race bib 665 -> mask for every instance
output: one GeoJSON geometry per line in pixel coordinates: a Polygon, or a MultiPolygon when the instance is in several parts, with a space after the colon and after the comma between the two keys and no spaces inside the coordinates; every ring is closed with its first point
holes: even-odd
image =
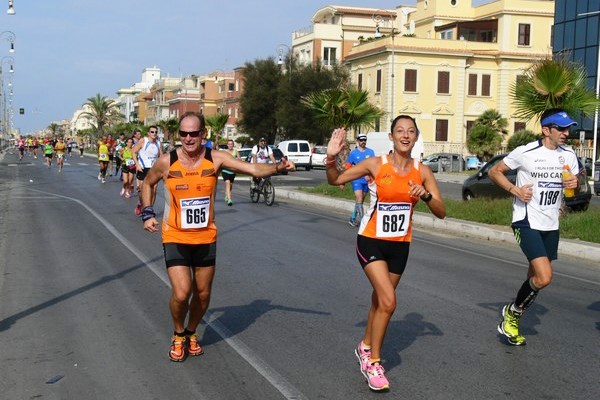
{"type": "Polygon", "coordinates": [[[180,200],[181,218],[181,228],[186,229],[204,228],[208,226],[210,207],[210,197],[199,197],[201,198],[182,199],[180,200]]]}

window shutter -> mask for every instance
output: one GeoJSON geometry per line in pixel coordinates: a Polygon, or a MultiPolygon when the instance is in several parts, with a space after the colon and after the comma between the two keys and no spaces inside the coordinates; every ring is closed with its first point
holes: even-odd
{"type": "Polygon", "coordinates": [[[474,96],[477,95],[477,74],[469,74],[468,81],[468,95],[474,96]]]}
{"type": "Polygon", "coordinates": [[[482,96],[490,96],[490,89],[491,79],[491,75],[485,74],[483,75],[482,76],[482,96]]]}
{"type": "Polygon", "coordinates": [[[407,92],[416,92],[416,88],[417,70],[412,69],[408,69],[406,70],[405,71],[405,81],[404,90],[407,92]]]}
{"type": "Polygon", "coordinates": [[[436,121],[436,141],[447,141],[448,139],[448,120],[444,119],[439,119],[437,120],[436,121]]]}
{"type": "Polygon", "coordinates": [[[437,91],[438,93],[447,94],[449,93],[449,80],[450,72],[446,71],[438,71],[438,86],[437,91]]]}

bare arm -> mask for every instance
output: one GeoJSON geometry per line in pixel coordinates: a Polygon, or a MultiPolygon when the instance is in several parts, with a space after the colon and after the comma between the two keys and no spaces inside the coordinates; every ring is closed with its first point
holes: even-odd
{"type": "Polygon", "coordinates": [[[510,193],[515,196],[521,201],[525,203],[530,202],[532,195],[531,189],[532,185],[531,183],[526,184],[521,187],[514,185],[505,175],[510,169],[504,162],[502,159],[500,162],[499,162],[489,170],[488,174],[491,180],[497,185],[510,193]]]}
{"type": "Polygon", "coordinates": [[[293,162],[286,160],[282,160],[282,162],[278,164],[254,163],[248,163],[235,158],[229,153],[225,151],[212,152],[213,160],[216,168],[220,169],[224,168],[237,173],[241,173],[257,177],[267,177],[286,170],[291,171],[295,171],[295,166],[293,162]]]}
{"type": "Polygon", "coordinates": [[[421,176],[423,183],[422,187],[418,187],[418,185],[411,185],[410,193],[421,198],[436,217],[443,219],[446,217],[446,212],[445,205],[441,196],[437,182],[429,166],[421,164],[421,176]],[[431,200],[427,201],[423,200],[428,198],[428,192],[431,196],[431,200]]]}
{"type": "Polygon", "coordinates": [[[135,163],[136,167],[136,170],[141,171],[143,171],[143,167],[141,165],[138,160],[138,153],[142,146],[143,140],[143,138],[136,143],[132,150],[133,159],[135,163]]]}
{"type": "MultiPolygon", "coordinates": [[[[144,218],[146,207],[153,207],[155,200],[155,188],[161,180],[165,177],[168,172],[170,163],[170,158],[169,153],[165,155],[161,156],[148,173],[143,181],[141,189],[142,207],[142,218],[144,218]]],[[[155,216],[144,220],[144,229],[150,232],[158,232],[158,222],[155,216]]]]}

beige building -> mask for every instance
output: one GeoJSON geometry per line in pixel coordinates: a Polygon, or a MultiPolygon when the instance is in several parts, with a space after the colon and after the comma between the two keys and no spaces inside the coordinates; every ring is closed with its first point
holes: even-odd
{"type": "Polygon", "coordinates": [[[535,121],[524,121],[516,118],[509,94],[510,87],[534,60],[552,56],[551,35],[554,12],[554,1],[540,0],[497,0],[474,8],[469,0],[417,0],[416,8],[398,7],[395,19],[389,20],[388,29],[379,29],[377,36],[375,30],[354,43],[344,61],[350,70],[352,83],[370,93],[370,100],[387,113],[375,130],[387,131],[394,116],[405,113],[416,118],[425,143],[425,155],[440,151],[468,153],[465,144],[468,131],[477,117],[487,109],[497,109],[509,122],[509,134],[526,127],[537,132],[535,121]],[[392,36],[391,28],[396,26],[394,21],[403,21],[392,36]]]}

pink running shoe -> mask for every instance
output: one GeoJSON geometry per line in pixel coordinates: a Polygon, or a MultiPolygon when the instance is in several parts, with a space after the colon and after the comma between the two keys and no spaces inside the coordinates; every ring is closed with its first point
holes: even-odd
{"type": "Polygon", "coordinates": [[[375,391],[389,390],[389,383],[387,379],[384,374],[386,372],[379,362],[367,365],[367,379],[369,388],[375,391]]]}
{"type": "Polygon", "coordinates": [[[360,369],[364,377],[368,379],[367,374],[367,367],[369,363],[370,359],[371,352],[369,348],[367,351],[364,347],[362,340],[361,340],[355,350],[355,354],[359,361],[360,369]]]}
{"type": "Polygon", "coordinates": [[[141,211],[142,207],[140,203],[138,203],[135,209],[135,215],[139,216],[141,215],[141,211]]]}

